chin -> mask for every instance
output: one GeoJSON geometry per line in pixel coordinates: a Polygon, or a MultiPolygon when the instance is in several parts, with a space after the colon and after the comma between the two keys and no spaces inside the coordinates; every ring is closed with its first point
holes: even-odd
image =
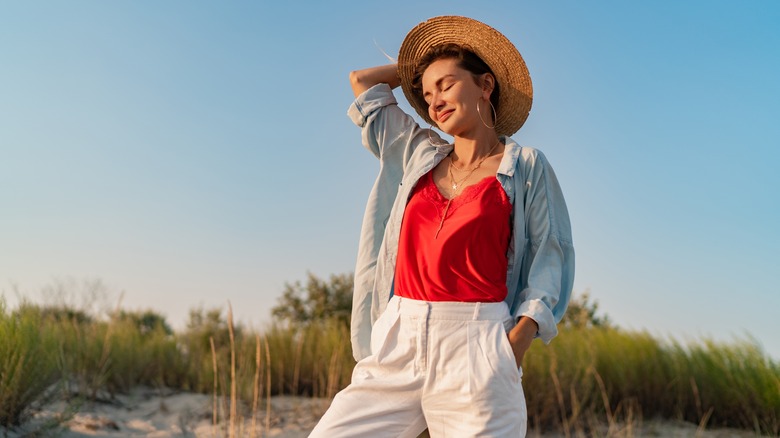
{"type": "Polygon", "coordinates": [[[448,135],[451,136],[457,136],[457,132],[455,132],[449,129],[440,129],[443,133],[448,135]]]}
{"type": "Polygon", "coordinates": [[[443,132],[449,135],[453,136],[462,131],[459,127],[457,123],[454,123],[450,120],[446,120],[443,125],[441,124],[437,124],[437,127],[443,132]]]}
{"type": "Polygon", "coordinates": [[[455,126],[455,127],[451,126],[446,129],[441,129],[442,131],[443,132],[451,136],[459,136],[459,135],[464,133],[464,130],[460,127],[455,126]]]}

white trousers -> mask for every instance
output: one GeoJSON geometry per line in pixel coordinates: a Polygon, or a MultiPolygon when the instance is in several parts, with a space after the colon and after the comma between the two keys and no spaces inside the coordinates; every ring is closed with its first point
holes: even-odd
{"type": "Polygon", "coordinates": [[[525,437],[527,418],[525,400],[521,382],[522,370],[518,368],[504,326],[512,321],[505,303],[427,302],[394,296],[372,329],[371,354],[355,365],[351,384],[337,394],[329,408],[309,437],[337,438],[346,437],[416,437],[427,427],[432,438],[447,437],[525,437]]]}

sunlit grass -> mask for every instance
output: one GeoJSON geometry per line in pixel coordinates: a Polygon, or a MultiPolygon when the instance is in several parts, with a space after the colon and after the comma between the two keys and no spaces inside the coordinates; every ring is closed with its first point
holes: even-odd
{"type": "Polygon", "coordinates": [[[721,426],[741,428],[776,435],[780,434],[780,367],[772,361],[750,340],[722,343],[706,340],[685,345],[673,340],[665,341],[657,339],[644,332],[625,331],[612,328],[579,328],[563,330],[550,346],[535,344],[527,354],[524,364],[524,386],[528,403],[530,425],[539,429],[554,429],[572,432],[593,429],[595,424],[606,422],[613,429],[622,424],[658,418],[685,420],[704,427],[721,426]]]}
{"type": "Polygon", "coordinates": [[[0,297],[0,425],[15,425],[21,423],[29,413],[28,408],[42,397],[49,386],[56,382],[58,377],[56,363],[57,339],[50,331],[41,329],[41,315],[33,314],[16,317],[9,314],[4,301],[0,297]]]}
{"type": "MultiPolygon", "coordinates": [[[[331,397],[349,383],[354,362],[351,355],[349,331],[342,321],[321,321],[297,325],[276,323],[257,331],[236,324],[233,328],[233,346],[231,350],[230,324],[221,309],[193,309],[187,329],[174,333],[152,312],[116,312],[102,317],[74,310],[25,304],[11,312],[0,302],[0,425],[11,426],[22,422],[49,393],[60,391],[60,396],[99,399],[128,391],[138,384],[215,394],[214,414],[220,431],[226,433],[232,412],[235,425],[252,418],[252,436],[263,427],[263,403],[272,393],[331,397]]],[[[532,431],[558,430],[568,434],[632,436],[632,430],[644,421],[658,418],[684,420],[705,427],[728,426],[774,435],[780,434],[780,367],[749,339],[726,343],[705,340],[687,343],[660,339],[643,332],[621,330],[609,327],[567,326],[549,347],[537,342],[525,356],[523,383],[528,405],[529,427],[532,431]]]]}

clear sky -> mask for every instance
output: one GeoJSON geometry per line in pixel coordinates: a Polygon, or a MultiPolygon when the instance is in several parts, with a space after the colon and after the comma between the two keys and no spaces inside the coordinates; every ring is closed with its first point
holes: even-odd
{"type": "Polygon", "coordinates": [[[364,204],[379,165],[361,145],[359,131],[345,115],[352,98],[348,71],[387,62],[382,50],[395,57],[406,32],[419,22],[436,15],[468,15],[496,27],[520,48],[534,81],[534,105],[527,123],[514,137],[519,143],[542,149],[555,168],[569,205],[577,254],[575,294],[588,290],[617,325],[683,340],[754,337],[774,358],[780,358],[780,293],[777,283],[780,242],[780,176],[775,168],[780,160],[780,3],[773,1],[535,1],[478,2],[401,0],[396,2],[146,1],[3,2],[0,11],[0,291],[13,306],[17,290],[37,301],[43,288],[56,282],[102,280],[114,301],[124,291],[124,308],[155,308],[180,328],[191,308],[224,306],[229,299],[238,320],[254,325],[264,324],[285,283],[305,279],[307,270],[321,277],[353,271],[364,204]]]}

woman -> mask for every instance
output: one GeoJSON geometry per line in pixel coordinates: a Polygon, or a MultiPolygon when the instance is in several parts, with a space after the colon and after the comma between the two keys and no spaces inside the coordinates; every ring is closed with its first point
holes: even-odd
{"type": "Polygon", "coordinates": [[[349,77],[356,99],[348,113],[362,131],[364,144],[380,161],[380,172],[370,196],[363,225],[355,277],[352,326],[353,351],[357,362],[350,385],[339,393],[310,436],[314,437],[415,437],[427,427],[432,437],[501,436],[524,437],[526,428],[525,401],[521,383],[523,357],[535,336],[547,343],[557,334],[556,326],[566,309],[573,282],[574,260],[569,219],[562,193],[551,167],[540,151],[518,145],[509,136],[521,127],[530,110],[532,95],[530,78],[520,53],[503,35],[483,23],[464,17],[435,17],[410,30],[401,47],[398,65],[386,65],[353,72],[349,77]],[[418,115],[455,139],[447,145],[434,131],[420,127],[398,107],[391,90],[399,85],[418,115]]]}

